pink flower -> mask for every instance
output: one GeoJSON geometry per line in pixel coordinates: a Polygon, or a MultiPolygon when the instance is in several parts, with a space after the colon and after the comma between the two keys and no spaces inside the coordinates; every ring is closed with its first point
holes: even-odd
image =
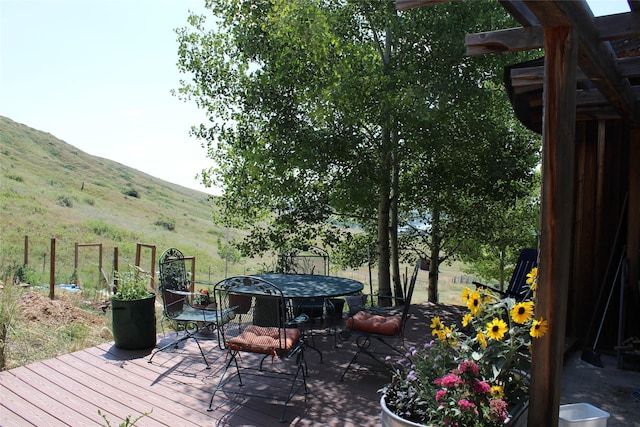
{"type": "Polygon", "coordinates": [[[440,401],[444,396],[445,398],[446,392],[447,394],[446,390],[442,389],[441,389],[436,392],[436,396],[435,397],[436,401],[440,401]]]}
{"type": "Polygon", "coordinates": [[[434,382],[435,385],[440,386],[447,388],[452,388],[458,385],[462,384],[462,382],[461,378],[457,375],[453,373],[450,373],[441,378],[436,379],[434,382]]]}
{"type": "Polygon", "coordinates": [[[477,406],[472,402],[471,402],[466,399],[459,399],[458,404],[459,408],[464,411],[471,411],[475,410],[475,406],[477,406]]]}
{"type": "Polygon", "coordinates": [[[497,420],[502,421],[507,418],[507,404],[504,400],[500,399],[492,399],[490,402],[490,412],[492,417],[497,420]]]}
{"type": "Polygon", "coordinates": [[[475,393],[478,394],[487,394],[491,392],[491,387],[489,384],[484,381],[480,381],[476,380],[473,384],[473,388],[475,393]]]}
{"type": "Polygon", "coordinates": [[[459,366],[461,373],[463,373],[467,372],[473,374],[474,376],[478,376],[479,374],[479,367],[475,362],[466,360],[460,363],[459,366]]]}

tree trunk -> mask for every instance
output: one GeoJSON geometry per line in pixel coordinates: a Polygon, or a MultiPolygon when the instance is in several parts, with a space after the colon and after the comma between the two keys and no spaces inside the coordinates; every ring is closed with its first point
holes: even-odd
{"type": "MultiPolygon", "coordinates": [[[[390,238],[390,220],[392,168],[393,146],[392,132],[390,127],[391,119],[391,110],[387,97],[383,96],[383,105],[381,115],[381,123],[383,123],[380,153],[380,186],[378,212],[378,239],[379,261],[378,266],[379,298],[378,302],[380,306],[390,306],[392,302],[392,297],[390,277],[390,263],[391,259],[390,238]]],[[[384,73],[388,75],[391,73],[392,38],[390,22],[387,22],[384,44],[384,52],[382,58],[384,73]]],[[[390,16],[396,13],[394,5],[390,1],[388,10],[390,16]]]]}
{"type": "Polygon", "coordinates": [[[393,174],[392,177],[392,195],[390,205],[391,224],[390,229],[392,265],[392,279],[394,286],[395,305],[400,305],[404,304],[404,293],[401,281],[401,275],[399,257],[398,228],[399,178],[399,170],[398,139],[397,131],[393,130],[392,135],[393,150],[392,165],[393,174]]]}
{"type": "Polygon", "coordinates": [[[390,188],[388,180],[388,175],[381,174],[382,176],[380,184],[378,216],[378,284],[379,300],[378,302],[380,306],[389,306],[391,302],[390,263],[389,220],[389,208],[390,200],[389,196],[390,188]]]}
{"type": "Polygon", "coordinates": [[[428,302],[438,302],[438,289],[439,267],[439,257],[441,242],[441,238],[439,230],[439,226],[440,214],[439,210],[435,210],[432,214],[432,237],[431,252],[430,256],[431,260],[429,275],[429,281],[428,302]]]}

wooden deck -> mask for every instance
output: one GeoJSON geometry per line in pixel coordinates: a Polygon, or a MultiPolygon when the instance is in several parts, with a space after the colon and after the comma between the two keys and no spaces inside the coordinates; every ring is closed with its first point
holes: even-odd
{"type": "MultiPolygon", "coordinates": [[[[355,365],[342,383],[339,378],[356,349],[353,339],[339,343],[339,347],[334,349],[332,336],[316,334],[315,343],[322,351],[325,363],[319,363],[319,355],[309,348],[305,353],[309,370],[308,383],[310,393],[306,396],[299,394],[288,404],[285,424],[279,422],[283,406],[281,401],[255,397],[238,396],[220,392],[215,396],[213,412],[206,411],[213,390],[217,384],[226,356],[213,338],[199,340],[212,369],[207,369],[194,341],[189,340],[179,348],[159,353],[148,363],[150,351],[122,351],[109,343],[0,373],[0,425],[5,426],[76,426],[107,425],[98,411],[104,414],[112,426],[117,426],[129,415],[132,419],[148,412],[136,425],[200,426],[205,425],[230,426],[379,426],[379,390],[389,379],[389,374],[362,356],[363,365],[355,365]]],[[[451,307],[431,304],[419,304],[412,307],[413,316],[407,327],[407,343],[420,343],[429,337],[428,323],[432,315],[446,316],[451,307]]],[[[288,383],[258,375],[256,382],[244,377],[246,381],[243,391],[259,391],[278,396],[286,394],[288,383]]],[[[158,340],[158,345],[176,337],[174,333],[158,340]]],[[[243,355],[243,361],[248,362],[253,355],[243,355]]],[[[454,309],[450,315],[458,316],[454,309]]],[[[274,366],[282,363],[276,359],[274,366]]]]}

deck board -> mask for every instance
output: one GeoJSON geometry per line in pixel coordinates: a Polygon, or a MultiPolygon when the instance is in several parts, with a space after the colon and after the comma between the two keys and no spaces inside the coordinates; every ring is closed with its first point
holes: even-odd
{"type": "MultiPolygon", "coordinates": [[[[174,425],[187,426],[211,425],[222,426],[336,426],[355,427],[379,425],[379,390],[389,379],[389,374],[365,358],[349,372],[344,383],[339,379],[356,349],[353,338],[334,347],[333,335],[315,333],[315,344],[322,352],[325,362],[320,364],[318,354],[311,350],[306,352],[309,375],[307,379],[310,392],[307,396],[301,393],[294,397],[287,407],[285,424],[279,422],[283,406],[281,401],[262,397],[235,396],[225,391],[239,388],[230,384],[215,396],[212,412],[206,410],[227,358],[213,337],[204,337],[199,341],[212,368],[208,370],[193,339],[181,343],[178,349],[171,348],[154,356],[153,363],[148,363],[151,351],[130,351],[118,349],[111,342],[0,373],[0,426],[75,426],[106,425],[97,409],[104,413],[111,425],[117,425],[128,416],[133,417],[154,410],[135,425],[142,426],[174,425]]],[[[428,322],[432,315],[442,315],[447,306],[419,304],[412,307],[413,315],[407,329],[407,343],[419,343],[429,338],[428,322]]],[[[280,396],[287,393],[281,381],[259,375],[254,382],[246,375],[245,390],[280,396]]],[[[174,332],[164,337],[159,335],[158,347],[176,338],[174,332]]],[[[258,359],[255,355],[242,355],[244,365],[258,359]]]]}

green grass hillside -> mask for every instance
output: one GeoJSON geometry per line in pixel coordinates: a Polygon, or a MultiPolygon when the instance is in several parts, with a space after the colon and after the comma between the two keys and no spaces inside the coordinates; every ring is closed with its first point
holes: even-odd
{"type": "MultiPolygon", "coordinates": [[[[218,253],[218,243],[243,237],[238,230],[227,231],[213,223],[212,214],[215,208],[215,200],[205,193],[172,184],[113,161],[87,154],[49,134],[0,116],[0,194],[2,219],[0,233],[0,273],[24,263],[25,236],[29,236],[29,266],[34,270],[39,283],[49,283],[51,238],[56,237],[56,283],[73,283],[75,244],[103,243],[103,270],[111,277],[114,247],[118,247],[120,269],[134,263],[137,243],[157,246],[157,257],[166,247],[178,247],[186,256],[196,256],[196,280],[216,281],[225,277],[225,263],[218,253]]],[[[457,262],[453,266],[443,265],[440,270],[440,301],[459,303],[459,290],[463,285],[458,281],[462,267],[457,262]]],[[[100,283],[97,248],[81,248],[78,272],[79,283],[88,285],[100,283]]],[[[227,275],[258,271],[265,266],[273,266],[273,258],[243,259],[237,264],[227,264],[227,275]]],[[[342,271],[337,274],[354,278],[368,284],[369,276],[365,268],[356,270],[342,271]]],[[[427,274],[421,274],[418,279],[416,301],[426,300],[427,274]]],[[[150,269],[151,250],[143,249],[141,267],[150,269]]],[[[377,272],[373,271],[373,286],[377,291],[377,272]]]]}
{"type": "MultiPolygon", "coordinates": [[[[212,215],[215,204],[208,194],[169,183],[113,161],[89,155],[49,134],[0,116],[0,205],[1,209],[0,242],[0,266],[2,273],[24,262],[25,236],[28,236],[28,261],[37,279],[44,283],[49,283],[51,239],[55,237],[56,265],[56,283],[68,283],[73,280],[75,244],[103,243],[103,270],[110,276],[113,265],[114,247],[118,247],[120,269],[134,263],[137,243],[157,246],[157,257],[165,248],[173,246],[181,249],[187,256],[196,256],[197,278],[201,280],[217,280],[224,276],[225,263],[218,254],[218,242],[226,242],[226,230],[213,224],[212,215]]],[[[84,284],[98,283],[100,276],[98,268],[98,249],[94,247],[80,248],[78,279],[84,284]]],[[[259,262],[247,259],[240,264],[228,266],[228,274],[241,273],[246,269],[256,270],[259,262]]],[[[142,249],[141,267],[150,269],[151,249],[142,249]]],[[[231,232],[230,238],[238,237],[237,232],[231,232]]]]}

